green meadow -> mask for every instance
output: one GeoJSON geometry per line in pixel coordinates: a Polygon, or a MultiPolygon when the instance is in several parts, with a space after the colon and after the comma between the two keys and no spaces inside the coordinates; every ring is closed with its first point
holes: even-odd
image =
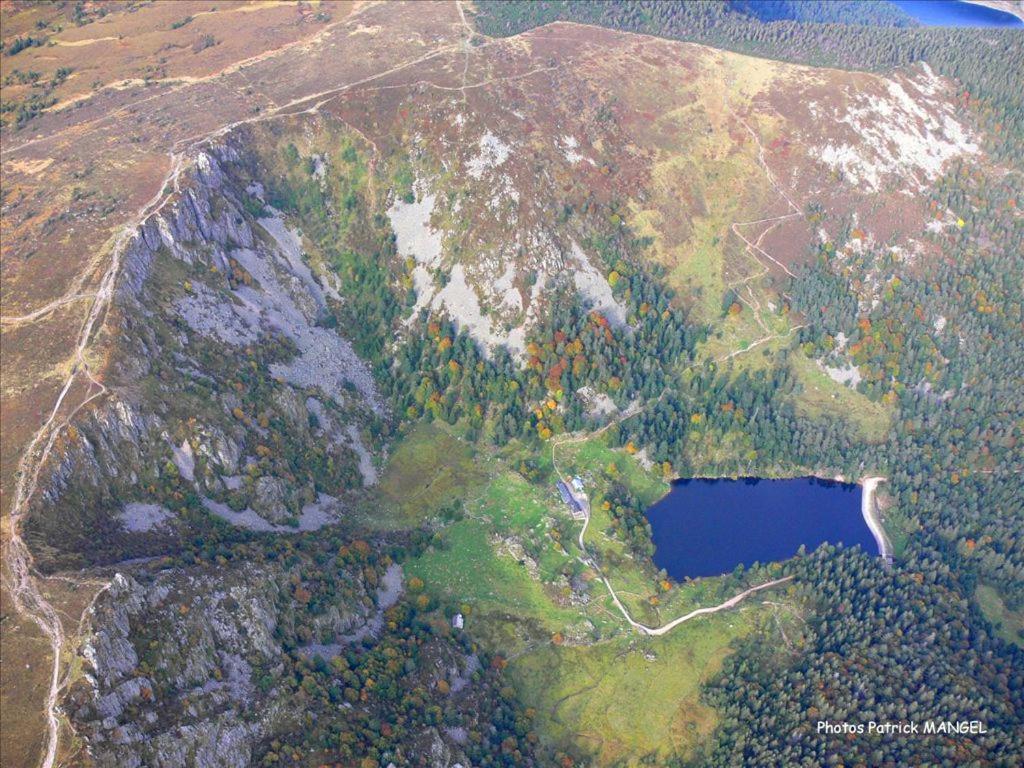
{"type": "MultiPolygon", "coordinates": [[[[578,559],[579,522],[573,520],[555,492],[549,442],[537,449],[514,442],[500,449],[473,448],[443,424],[418,424],[396,444],[373,500],[362,512],[373,525],[390,530],[426,526],[433,531],[432,543],[420,555],[404,562],[406,577],[422,578],[426,593],[464,612],[467,631],[490,651],[508,658],[510,679],[528,706],[552,714],[538,720],[544,738],[555,744],[573,744],[594,756],[598,764],[633,764],[643,756],[657,761],[692,754],[715,728],[717,714],[700,700],[700,684],[717,672],[735,640],[752,631],[766,614],[759,602],[689,622],[661,637],[644,637],[626,624],[596,572],[578,559]],[[524,475],[524,459],[534,460],[524,475]]],[[[723,601],[733,587],[725,580],[709,579],[663,588],[652,562],[639,562],[621,541],[609,534],[611,520],[601,506],[609,476],[626,485],[645,505],[667,493],[667,481],[600,437],[554,447],[559,469],[584,478],[594,513],[585,541],[588,550],[600,553],[609,579],[635,619],[659,625],[693,609],[723,601]]]]}

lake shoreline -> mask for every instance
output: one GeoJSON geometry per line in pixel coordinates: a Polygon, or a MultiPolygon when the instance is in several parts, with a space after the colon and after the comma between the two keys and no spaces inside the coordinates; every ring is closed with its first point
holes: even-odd
{"type": "Polygon", "coordinates": [[[862,515],[877,544],[880,557],[885,561],[887,565],[891,565],[893,558],[893,551],[891,543],[880,519],[876,496],[877,487],[881,482],[885,482],[886,478],[878,476],[863,477],[858,483],[862,489],[862,515]]]}
{"type": "Polygon", "coordinates": [[[1024,27],[1024,19],[1021,6],[1008,0],[891,0],[896,7],[915,20],[920,27],[928,28],[965,29],[1019,29],[1024,27]]]}
{"type": "Polygon", "coordinates": [[[1003,0],[960,0],[970,5],[974,5],[986,8],[1012,16],[1024,23],[1024,6],[1003,0]]]}

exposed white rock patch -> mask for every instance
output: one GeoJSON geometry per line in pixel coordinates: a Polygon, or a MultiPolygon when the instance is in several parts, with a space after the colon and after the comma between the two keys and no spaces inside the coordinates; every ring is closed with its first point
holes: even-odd
{"type": "Polygon", "coordinates": [[[524,322],[511,330],[507,336],[505,344],[514,358],[521,360],[525,356],[526,342],[526,333],[536,320],[540,297],[544,291],[543,287],[546,280],[546,274],[542,271],[537,276],[530,293],[529,304],[524,322]]]}
{"type": "Polygon", "coordinates": [[[923,61],[919,65],[921,73],[916,82],[917,86],[921,92],[929,96],[934,96],[940,93],[943,88],[943,83],[941,78],[935,74],[928,63],[923,61]]]}
{"type": "Polygon", "coordinates": [[[360,642],[370,637],[377,637],[384,627],[384,613],[396,604],[402,592],[403,573],[400,565],[393,563],[386,569],[377,592],[377,612],[355,631],[338,638],[339,642],[311,644],[298,649],[306,657],[320,656],[326,659],[339,655],[347,645],[360,642]]]}
{"type": "Polygon", "coordinates": [[[573,279],[578,291],[583,295],[593,310],[601,313],[613,325],[621,327],[625,324],[626,312],[614,297],[611,287],[605,278],[592,264],[577,243],[572,242],[571,251],[573,263],[576,268],[573,274],[573,279]]]}
{"type": "Polygon", "coordinates": [[[348,341],[335,332],[315,325],[319,311],[316,293],[311,294],[304,280],[289,271],[276,269],[271,257],[260,256],[250,249],[237,249],[231,254],[259,283],[261,290],[241,285],[236,293],[252,311],[259,312],[266,324],[284,334],[296,344],[300,353],[287,362],[271,364],[270,370],[272,374],[298,387],[319,387],[340,403],[344,403],[344,390],[347,384],[353,385],[376,412],[381,412],[383,408],[369,369],[356,353],[348,341]]]}
{"type": "Polygon", "coordinates": [[[442,233],[431,226],[431,217],[435,206],[436,194],[423,194],[419,200],[409,203],[397,199],[388,210],[388,216],[396,237],[396,248],[400,256],[413,259],[416,263],[413,272],[414,287],[417,295],[417,301],[407,322],[411,322],[424,307],[428,306],[435,293],[432,271],[441,265],[442,247],[442,233]]]}
{"type": "Polygon", "coordinates": [[[393,563],[388,566],[382,579],[382,583],[377,595],[378,608],[384,611],[392,607],[397,603],[402,591],[403,572],[401,567],[398,563],[393,563]]]}
{"type": "Polygon", "coordinates": [[[916,262],[922,255],[923,251],[920,243],[910,237],[906,241],[906,247],[898,245],[892,245],[888,247],[891,255],[900,262],[908,265],[916,262]]]}
{"type": "Polygon", "coordinates": [[[305,402],[307,412],[315,418],[320,429],[326,431],[332,422],[323,404],[317,399],[313,397],[308,397],[305,402]]]}
{"type": "Polygon", "coordinates": [[[271,235],[288,264],[291,272],[297,276],[321,309],[326,307],[323,289],[313,275],[311,270],[302,257],[303,252],[301,239],[301,235],[295,230],[288,228],[278,212],[273,210],[275,216],[262,218],[258,222],[265,231],[271,235]]]}
{"type": "Polygon", "coordinates": [[[323,527],[337,522],[341,510],[339,502],[333,497],[320,492],[316,501],[304,506],[299,517],[297,526],[280,525],[269,522],[250,508],[237,512],[227,505],[205,497],[201,501],[208,511],[235,526],[261,532],[293,533],[318,530],[323,527]]]}
{"type": "Polygon", "coordinates": [[[827,145],[820,150],[820,157],[823,162],[833,168],[842,170],[846,181],[855,186],[865,186],[874,191],[878,190],[880,183],[880,175],[881,169],[863,158],[857,148],[850,145],[843,145],[837,146],[827,145]]]}
{"type": "Polygon", "coordinates": [[[517,207],[520,200],[519,193],[510,177],[499,173],[493,180],[491,193],[486,202],[488,210],[509,230],[514,230],[518,221],[517,207]]]}
{"type": "Polygon", "coordinates": [[[576,151],[579,146],[578,140],[574,137],[570,135],[565,135],[560,138],[560,147],[567,161],[574,165],[584,161],[592,165],[596,165],[592,159],[583,155],[576,151]]]}
{"type": "Polygon", "coordinates": [[[299,530],[304,531],[318,530],[323,527],[337,522],[342,510],[340,502],[333,496],[323,493],[318,493],[316,500],[302,507],[299,518],[299,530]]]}
{"type": "Polygon", "coordinates": [[[174,306],[176,311],[193,331],[207,338],[215,338],[223,343],[235,346],[245,346],[255,342],[258,337],[258,316],[247,306],[235,304],[228,297],[218,294],[200,283],[196,283],[189,294],[175,301],[174,306]]]}
{"type": "Polygon", "coordinates": [[[490,319],[483,315],[477,295],[473,288],[467,283],[465,271],[461,264],[455,264],[452,268],[448,283],[433,299],[432,306],[435,310],[446,309],[459,330],[465,330],[482,349],[489,350],[505,341],[505,337],[495,332],[490,319]]]}
{"type": "Polygon", "coordinates": [[[947,319],[943,316],[937,316],[933,323],[934,328],[937,333],[941,333],[945,328],[947,323],[947,319]]]}
{"type": "Polygon", "coordinates": [[[949,229],[957,227],[958,223],[958,217],[951,211],[947,210],[942,214],[941,218],[934,218],[928,221],[925,225],[925,230],[930,233],[935,234],[940,234],[949,229]]]}
{"type": "Polygon", "coordinates": [[[244,483],[244,476],[240,475],[222,475],[221,480],[229,490],[237,490],[243,487],[244,483]]]}
{"type": "Polygon", "coordinates": [[[830,366],[818,362],[821,369],[834,381],[840,384],[854,387],[860,382],[862,377],[858,368],[852,365],[848,365],[840,367],[830,366]]]}
{"type": "Polygon", "coordinates": [[[367,487],[375,485],[378,480],[378,476],[376,468],[374,464],[372,455],[363,442],[358,430],[355,426],[351,424],[347,426],[347,433],[349,437],[351,447],[355,451],[359,458],[359,462],[358,467],[363,479],[363,485],[367,487]]]}
{"type": "MultiPolygon", "coordinates": [[[[871,251],[875,248],[875,240],[873,236],[870,232],[865,232],[861,237],[850,237],[845,246],[843,256],[851,254],[862,255],[871,251]]],[[[856,216],[854,216],[854,223],[856,223],[856,216]]]]}
{"type": "Polygon", "coordinates": [[[647,448],[645,447],[633,455],[639,465],[646,471],[651,471],[654,467],[654,462],[649,456],[647,448]]]}
{"type": "Polygon", "coordinates": [[[501,166],[508,158],[512,148],[488,130],[481,138],[479,142],[479,153],[467,162],[467,170],[470,176],[475,179],[481,179],[486,171],[501,166]]]}
{"type": "Polygon", "coordinates": [[[590,158],[571,150],[568,150],[564,153],[567,160],[574,165],[584,161],[592,165],[596,165],[594,161],[590,158]]]}
{"type": "Polygon", "coordinates": [[[173,518],[173,513],[159,504],[131,502],[125,505],[118,517],[126,529],[131,532],[148,532],[161,527],[169,520],[173,518]]]}
{"type": "Polygon", "coordinates": [[[208,511],[235,526],[251,530],[269,532],[273,531],[277,528],[292,530],[284,526],[276,526],[270,523],[248,508],[241,512],[237,512],[227,505],[205,497],[201,502],[208,511]]]}
{"type": "Polygon", "coordinates": [[[929,70],[913,78],[898,76],[885,81],[886,93],[880,96],[852,93],[846,111],[835,110],[830,120],[850,126],[856,136],[856,141],[829,144],[814,150],[826,165],[841,171],[848,182],[867,191],[878,192],[883,188],[885,178],[894,177],[915,182],[907,190],[924,188],[925,182],[938,178],[948,161],[960,156],[978,153],[979,147],[968,128],[958,120],[952,104],[933,97],[939,88],[929,70]]]}
{"type": "Polygon", "coordinates": [[[313,154],[311,158],[314,164],[313,175],[318,181],[322,181],[325,177],[326,171],[326,165],[324,157],[318,154],[313,154]]]}
{"type": "MultiPolygon", "coordinates": [[[[465,657],[465,668],[460,672],[457,668],[449,669],[450,681],[450,688],[453,693],[459,692],[471,684],[473,677],[477,671],[481,669],[481,665],[478,657],[475,653],[465,657]]],[[[456,742],[460,742],[460,736],[463,742],[466,737],[464,729],[452,729],[450,732],[456,742]]]]}
{"type": "Polygon", "coordinates": [[[523,307],[522,297],[520,293],[516,288],[514,284],[516,274],[515,263],[509,262],[506,266],[505,270],[492,284],[495,292],[500,302],[506,307],[515,311],[521,311],[523,307]]]}
{"type": "Polygon", "coordinates": [[[585,386],[578,389],[577,393],[581,398],[585,405],[588,415],[592,418],[600,418],[613,415],[618,412],[618,408],[612,399],[605,393],[597,392],[593,387],[585,386]]]}
{"type": "Polygon", "coordinates": [[[192,448],[187,440],[182,442],[181,447],[172,446],[173,459],[174,463],[182,477],[191,482],[194,482],[194,475],[195,459],[192,448]]]}
{"type": "MultiPolygon", "coordinates": [[[[571,280],[586,302],[618,327],[626,324],[626,312],[612,294],[611,286],[574,242],[568,250],[541,227],[519,233],[505,246],[480,249],[471,262],[459,262],[444,252],[444,233],[431,226],[440,192],[430,191],[422,180],[417,182],[418,199],[411,203],[396,199],[388,211],[399,255],[413,261],[412,280],[417,299],[404,324],[411,325],[424,309],[446,314],[460,331],[467,333],[486,356],[502,345],[515,357],[522,359],[529,330],[536,322],[548,276],[555,276],[560,283],[571,280]],[[518,276],[531,271],[536,277],[526,296],[518,276]]],[[[493,187],[484,205],[504,230],[518,232],[515,225],[518,195],[509,176],[494,174],[493,187]]],[[[504,163],[511,149],[489,132],[481,140],[481,153],[468,175],[475,176],[504,163]]]]}

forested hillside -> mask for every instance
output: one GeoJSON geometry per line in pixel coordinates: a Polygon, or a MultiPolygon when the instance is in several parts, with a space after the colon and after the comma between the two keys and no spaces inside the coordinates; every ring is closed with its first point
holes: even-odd
{"type": "Polygon", "coordinates": [[[815,604],[817,616],[790,639],[793,647],[748,643],[728,662],[724,674],[707,687],[706,694],[726,715],[714,750],[705,756],[704,765],[826,765],[838,760],[852,765],[962,765],[976,762],[1007,767],[1017,764],[1023,749],[1024,655],[1019,648],[1007,648],[985,630],[982,618],[959,593],[959,585],[946,566],[929,559],[910,558],[895,576],[879,570],[874,562],[855,552],[837,552],[826,547],[794,564],[815,604]],[[821,734],[817,723],[913,722],[944,721],[955,712],[957,718],[984,722],[989,733],[971,744],[938,736],[917,736],[821,734]]]}

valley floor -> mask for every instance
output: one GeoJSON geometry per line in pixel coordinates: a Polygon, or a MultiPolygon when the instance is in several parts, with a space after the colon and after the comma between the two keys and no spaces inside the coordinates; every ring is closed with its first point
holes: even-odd
{"type": "Polygon", "coordinates": [[[558,466],[543,457],[538,476],[530,481],[519,471],[532,452],[516,442],[503,449],[476,449],[458,440],[444,424],[418,425],[400,442],[381,478],[380,498],[405,500],[405,510],[373,520],[385,528],[434,520],[439,526],[434,546],[406,566],[407,575],[421,578],[428,589],[462,606],[468,631],[505,659],[525,703],[551,713],[538,721],[548,738],[592,747],[604,764],[645,755],[690,755],[713,730],[716,712],[700,701],[700,684],[715,674],[734,641],[769,623],[798,621],[802,608],[789,593],[777,589],[773,600],[754,600],[761,590],[784,587],[790,578],[769,578],[770,570],[748,576],[746,588],[730,577],[699,580],[665,588],[651,563],[634,556],[609,531],[609,517],[600,508],[610,468],[642,498],[653,502],[668,486],[624,452],[608,447],[599,434],[576,439],[558,454],[558,466]],[[554,480],[571,474],[583,476],[594,511],[583,524],[572,520],[553,489],[554,480]]]}

